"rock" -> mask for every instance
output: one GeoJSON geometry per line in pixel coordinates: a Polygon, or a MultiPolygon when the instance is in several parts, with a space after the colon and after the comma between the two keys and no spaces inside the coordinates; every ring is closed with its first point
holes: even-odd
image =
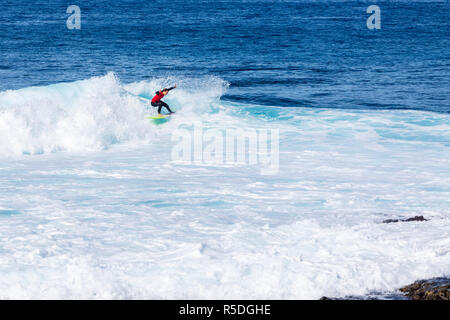
{"type": "Polygon", "coordinates": [[[363,296],[351,296],[339,297],[339,298],[323,296],[318,300],[409,300],[450,300],[450,278],[444,278],[437,278],[426,280],[417,281],[412,284],[399,289],[400,293],[397,290],[389,293],[383,292],[373,292],[363,296]]]}
{"type": "Polygon", "coordinates": [[[405,219],[407,220],[401,220],[405,222],[416,221],[429,221],[422,216],[414,216],[416,217],[405,219]]]}
{"type": "Polygon", "coordinates": [[[381,223],[395,223],[400,221],[397,219],[387,219],[389,220],[385,220],[381,223]]]}
{"type": "Polygon", "coordinates": [[[392,219],[384,220],[383,223],[390,223],[403,222],[420,221],[428,221],[428,219],[426,219],[422,216],[416,216],[411,218],[399,220],[400,219],[392,219]]]}
{"type": "Polygon", "coordinates": [[[436,278],[434,279],[417,281],[410,285],[404,287],[400,289],[407,297],[413,300],[450,300],[450,278],[436,278]]]}

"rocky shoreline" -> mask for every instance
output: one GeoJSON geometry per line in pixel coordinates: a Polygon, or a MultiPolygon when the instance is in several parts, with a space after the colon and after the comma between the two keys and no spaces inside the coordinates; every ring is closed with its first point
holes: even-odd
{"type": "Polygon", "coordinates": [[[417,281],[410,285],[404,287],[399,290],[404,294],[411,300],[450,300],[450,278],[436,278],[434,279],[417,281]]]}
{"type": "MultiPolygon", "coordinates": [[[[446,277],[442,277],[425,280],[420,280],[399,289],[398,288],[398,293],[373,293],[362,297],[354,296],[349,296],[342,298],[337,298],[323,297],[319,300],[450,300],[450,278],[446,277]]],[[[382,221],[382,223],[395,223],[402,222],[425,221],[429,220],[421,216],[413,216],[415,217],[404,219],[390,219],[382,221]]]]}
{"type": "Polygon", "coordinates": [[[323,297],[319,300],[450,300],[450,278],[443,277],[424,280],[420,280],[399,289],[399,293],[375,293],[364,296],[349,296],[342,298],[337,298],[323,297]]]}
{"type": "Polygon", "coordinates": [[[421,221],[428,221],[428,219],[426,219],[422,216],[416,216],[411,218],[405,219],[391,219],[385,220],[381,223],[389,223],[404,222],[421,221]]]}

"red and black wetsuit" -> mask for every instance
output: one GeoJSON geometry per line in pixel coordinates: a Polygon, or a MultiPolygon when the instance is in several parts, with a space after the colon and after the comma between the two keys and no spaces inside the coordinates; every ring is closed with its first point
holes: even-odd
{"type": "Polygon", "coordinates": [[[165,95],[161,92],[166,90],[169,91],[175,88],[173,87],[159,91],[157,91],[155,96],[153,97],[151,101],[151,105],[155,107],[158,107],[158,114],[160,113],[163,106],[171,113],[173,113],[173,112],[167,104],[161,100],[164,96],[165,95]]]}

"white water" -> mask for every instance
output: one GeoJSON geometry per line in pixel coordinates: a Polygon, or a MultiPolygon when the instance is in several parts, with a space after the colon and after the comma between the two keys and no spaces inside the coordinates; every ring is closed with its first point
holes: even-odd
{"type": "Polygon", "coordinates": [[[390,291],[419,279],[450,275],[450,116],[416,111],[359,111],[249,106],[220,102],[228,84],[217,78],[191,79],[161,79],[122,86],[112,73],[102,77],[72,83],[0,93],[0,299],[19,298],[95,299],[212,298],[316,299],[322,296],[362,295],[375,291],[390,291]],[[199,121],[207,128],[271,128],[280,130],[280,165],[278,174],[263,177],[257,165],[210,165],[182,164],[171,161],[171,133],[182,123],[199,121]],[[142,100],[123,91],[150,96],[155,90],[175,82],[180,86],[164,99],[178,111],[176,117],[164,125],[155,126],[144,119],[146,107],[142,100]],[[385,224],[384,219],[407,218],[422,214],[428,221],[385,224]]]}

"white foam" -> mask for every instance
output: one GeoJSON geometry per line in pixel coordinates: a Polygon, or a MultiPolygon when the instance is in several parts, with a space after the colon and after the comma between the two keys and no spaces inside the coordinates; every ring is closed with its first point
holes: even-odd
{"type": "MultiPolygon", "coordinates": [[[[42,150],[43,154],[2,160],[0,164],[0,212],[0,253],[0,299],[18,298],[95,299],[198,299],[314,299],[324,296],[362,295],[375,291],[391,291],[419,279],[450,275],[450,172],[449,115],[411,111],[359,111],[251,106],[223,103],[218,98],[226,86],[220,79],[204,93],[211,79],[198,86],[204,89],[198,92],[185,84],[168,95],[170,104],[183,106],[171,121],[160,127],[141,125],[138,120],[146,107],[135,97],[120,93],[123,88],[112,75],[69,85],[70,89],[39,88],[1,94],[2,109],[0,118],[16,132],[16,140],[3,140],[1,147],[14,153],[42,150]],[[247,165],[178,164],[171,161],[171,132],[181,123],[195,120],[220,130],[228,128],[276,128],[280,130],[280,171],[273,176],[262,176],[258,167],[247,165]],[[382,220],[407,218],[422,214],[428,221],[384,224],[382,220]],[[33,115],[29,111],[43,104],[53,112],[33,115]],[[147,136],[155,143],[134,144],[132,138],[143,142],[147,136]],[[58,126],[66,134],[63,138],[56,136],[58,126]],[[69,97],[76,99],[72,104],[62,103],[69,97]],[[200,115],[194,111],[197,105],[204,111],[200,115]],[[70,152],[48,152],[59,148],[70,152]],[[267,111],[264,117],[258,115],[265,107],[267,111]],[[109,102],[95,108],[103,99],[109,102]]],[[[124,86],[134,94],[151,93],[174,80],[161,79],[124,86]]]]}
{"type": "MultiPolygon", "coordinates": [[[[155,128],[145,119],[144,114],[156,112],[146,101],[128,93],[129,92],[139,95],[147,95],[151,98],[156,90],[161,89],[170,79],[156,79],[123,86],[112,72],[104,76],[71,83],[64,83],[43,87],[34,87],[0,93],[0,156],[48,153],[59,151],[79,152],[96,151],[109,148],[111,145],[133,141],[149,142],[156,136],[155,128]]],[[[185,114],[193,114],[192,110],[205,112],[210,108],[211,102],[219,99],[228,84],[221,79],[209,77],[202,79],[180,79],[179,89],[173,91],[166,99],[175,109],[183,107],[185,114]]]]}

